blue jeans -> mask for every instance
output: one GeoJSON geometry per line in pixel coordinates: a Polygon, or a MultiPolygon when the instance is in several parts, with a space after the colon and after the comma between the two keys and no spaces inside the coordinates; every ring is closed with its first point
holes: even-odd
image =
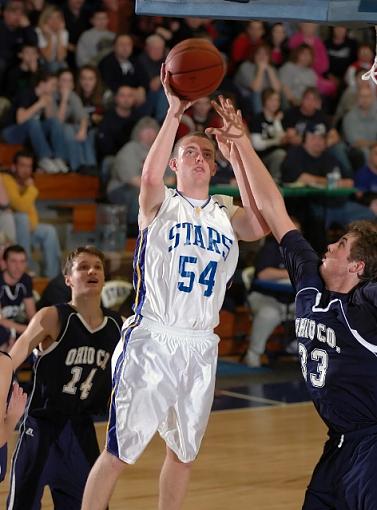
{"type": "Polygon", "coordinates": [[[16,124],[6,127],[2,132],[2,136],[7,143],[14,144],[23,144],[27,141],[30,141],[34,152],[38,159],[47,158],[57,158],[66,159],[66,151],[64,137],[63,124],[55,117],[43,120],[32,118],[25,122],[20,124],[16,124]]]}
{"type": "Polygon", "coordinates": [[[138,224],[139,204],[139,199],[140,189],[130,184],[124,184],[119,187],[114,189],[107,193],[107,197],[110,202],[114,204],[127,205],[127,224],[138,224]]]}
{"type": "Polygon", "coordinates": [[[349,201],[337,207],[326,206],[317,204],[313,204],[312,207],[313,212],[316,217],[324,220],[326,229],[330,227],[332,223],[336,223],[340,225],[345,226],[354,221],[363,220],[375,220],[376,218],[375,214],[366,206],[352,201],[349,201]]]}
{"type": "Polygon", "coordinates": [[[341,141],[330,147],[329,146],[329,151],[337,160],[342,168],[346,173],[345,177],[353,178],[353,171],[351,163],[348,157],[348,150],[346,144],[342,141],[341,141]]]}
{"type": "Polygon", "coordinates": [[[41,223],[32,231],[30,229],[29,219],[26,213],[15,213],[17,243],[21,245],[25,250],[28,256],[29,262],[32,266],[32,257],[31,250],[32,246],[37,246],[41,249],[43,256],[44,268],[43,275],[49,278],[52,278],[58,275],[61,271],[60,260],[60,246],[56,231],[53,225],[41,223]]]}
{"type": "Polygon", "coordinates": [[[95,130],[89,130],[86,139],[83,141],[77,141],[75,138],[79,126],[63,123],[64,134],[68,156],[67,160],[71,169],[76,172],[80,166],[96,166],[97,164],[95,150],[95,130]]]}

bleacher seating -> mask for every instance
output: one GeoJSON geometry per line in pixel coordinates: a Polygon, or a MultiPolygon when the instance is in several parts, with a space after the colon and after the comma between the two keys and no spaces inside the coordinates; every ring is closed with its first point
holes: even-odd
{"type": "Polygon", "coordinates": [[[39,189],[39,200],[94,200],[98,198],[100,189],[100,182],[98,177],[78,174],[74,173],[62,174],[47,174],[37,172],[34,177],[36,187],[39,189]]]}
{"type": "Polygon", "coordinates": [[[0,143],[0,168],[4,168],[7,169],[11,167],[13,162],[13,158],[16,153],[17,152],[23,148],[23,146],[19,144],[14,144],[0,143]]]}

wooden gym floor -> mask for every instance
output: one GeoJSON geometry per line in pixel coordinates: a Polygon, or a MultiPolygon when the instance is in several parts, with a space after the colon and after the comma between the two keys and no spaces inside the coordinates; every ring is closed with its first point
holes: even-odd
{"type": "MultiPolygon", "coordinates": [[[[305,402],[305,393],[299,381],[282,384],[251,384],[240,387],[217,390],[214,409],[223,409],[212,412],[206,436],[203,442],[200,454],[194,466],[190,487],[183,510],[300,510],[306,486],[313,468],[320,455],[326,432],[311,403],[305,402]]],[[[136,465],[128,468],[118,483],[110,505],[110,510],[155,510],[157,506],[158,474],[164,454],[164,444],[157,435],[136,465]]],[[[8,484],[8,479],[0,486],[0,508],[4,508],[8,484]]],[[[97,429],[100,445],[104,442],[105,423],[97,423],[97,429]]],[[[50,496],[46,490],[42,508],[48,510],[53,508],[50,496]]],[[[15,442],[9,444],[11,453],[15,442]]]]}

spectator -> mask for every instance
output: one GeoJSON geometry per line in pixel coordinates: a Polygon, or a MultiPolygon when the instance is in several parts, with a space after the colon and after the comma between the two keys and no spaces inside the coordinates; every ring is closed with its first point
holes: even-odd
{"type": "Polygon", "coordinates": [[[116,34],[108,30],[108,15],[106,9],[102,8],[98,8],[93,13],[90,20],[91,22],[92,28],[82,33],[77,43],[76,50],[76,63],[79,68],[88,64],[97,65],[100,60],[112,51],[112,44],[116,34]]]}
{"type": "Polygon", "coordinates": [[[63,126],[56,116],[56,110],[53,98],[55,86],[55,78],[48,74],[41,73],[35,77],[34,85],[16,95],[8,118],[7,125],[2,132],[2,137],[7,143],[22,144],[30,142],[38,160],[38,167],[46,172],[55,173],[60,171],[67,172],[68,168],[64,161],[66,155],[63,126]]]}
{"type": "Polygon", "coordinates": [[[356,85],[355,81],[356,77],[356,73],[361,70],[367,72],[371,67],[373,63],[374,59],[374,54],[372,48],[367,44],[360,44],[357,50],[357,60],[352,63],[348,68],[345,75],[345,81],[347,85],[355,87],[356,85]]]}
{"type": "Polygon", "coordinates": [[[245,363],[252,367],[257,367],[261,366],[261,356],[264,352],[269,338],[276,326],[289,319],[293,319],[295,310],[294,301],[295,296],[292,287],[290,291],[287,283],[289,276],[282,257],[277,241],[271,236],[269,236],[257,254],[255,265],[254,281],[251,286],[251,291],[248,297],[248,302],[251,308],[253,320],[248,349],[244,359],[245,363]],[[258,285],[258,281],[274,284],[270,286],[258,285]],[[280,290],[278,287],[279,283],[284,283],[280,290]]]}
{"type": "Polygon", "coordinates": [[[146,38],[144,50],[138,55],[137,60],[138,65],[144,67],[148,76],[149,84],[149,90],[156,91],[160,89],[161,87],[160,73],[161,65],[165,59],[166,53],[166,48],[164,39],[160,36],[156,34],[152,34],[146,38]]]}
{"type": "Polygon", "coordinates": [[[326,48],[321,38],[317,35],[318,25],[314,23],[299,23],[299,31],[292,35],[289,41],[289,46],[292,50],[302,44],[306,44],[313,48],[313,68],[317,75],[317,86],[322,96],[332,96],[336,93],[337,87],[335,81],[327,78],[326,74],[329,68],[329,60],[326,48]]]}
{"type": "Polygon", "coordinates": [[[116,92],[121,85],[126,85],[135,89],[135,101],[139,106],[145,101],[146,93],[149,84],[147,74],[140,65],[138,65],[133,56],[133,44],[131,36],[122,34],[116,37],[114,41],[114,50],[100,61],[98,67],[105,85],[114,93],[116,92]]]}
{"type": "Polygon", "coordinates": [[[377,143],[374,143],[370,148],[368,162],[356,172],[355,179],[355,186],[358,191],[356,195],[358,201],[369,207],[377,217],[377,143]]]}
{"type": "MultiPolygon", "coordinates": [[[[305,185],[321,185],[325,187],[327,183],[326,177],[334,168],[338,166],[338,162],[327,149],[326,140],[326,126],[321,123],[310,122],[306,124],[302,143],[289,148],[287,156],[282,166],[282,177],[284,183],[299,182],[305,185]]],[[[352,187],[353,181],[348,177],[338,185],[343,187],[352,187]]]]}
{"type": "Polygon", "coordinates": [[[66,29],[63,15],[59,8],[55,6],[46,6],[40,16],[37,29],[36,29],[38,37],[38,44],[44,64],[47,70],[54,73],[61,69],[66,68],[67,64],[66,60],[68,47],[68,33],[66,29]]]}
{"type": "MultiPolygon", "coordinates": [[[[326,129],[323,125],[308,124],[305,130],[303,144],[289,149],[285,160],[282,165],[282,174],[283,182],[288,183],[297,182],[306,185],[327,187],[327,175],[336,169],[340,172],[341,178],[337,184],[340,187],[349,188],[353,187],[353,179],[343,169],[339,169],[338,162],[326,146],[326,129]]],[[[332,198],[316,199],[315,203],[309,204],[316,219],[324,222],[327,229],[334,223],[345,226],[351,222],[361,219],[373,219],[373,215],[366,207],[341,197],[332,198]]]]}
{"type": "Polygon", "coordinates": [[[127,222],[130,229],[137,231],[137,223],[139,208],[139,204],[138,199],[140,191],[140,184],[143,165],[146,157],[159,131],[159,124],[153,119],[149,117],[144,117],[137,122],[131,133],[131,140],[123,146],[116,156],[112,168],[111,177],[107,189],[107,196],[110,202],[116,204],[127,204],[127,222]]]}
{"type": "Polygon", "coordinates": [[[285,101],[287,105],[294,106],[298,106],[301,102],[304,91],[309,87],[316,87],[317,81],[317,76],[315,72],[312,68],[313,60],[313,51],[311,47],[305,44],[303,44],[292,50],[291,61],[285,63],[279,70],[279,78],[281,82],[285,101]]]}
{"type": "Polygon", "coordinates": [[[313,68],[318,76],[322,76],[329,70],[329,60],[326,48],[321,38],[317,35],[318,25],[315,23],[299,23],[299,30],[290,37],[289,42],[289,46],[292,50],[304,43],[313,48],[313,68]]]}
{"type": "Polygon", "coordinates": [[[247,23],[244,31],[237,36],[232,43],[231,54],[231,65],[232,71],[240,63],[248,59],[252,59],[255,50],[259,45],[263,43],[266,32],[264,22],[254,20],[247,23]]]}
{"type": "Polygon", "coordinates": [[[58,274],[60,270],[60,249],[59,242],[56,231],[53,225],[40,223],[36,206],[36,200],[39,192],[35,185],[32,177],[33,167],[33,155],[26,151],[18,151],[15,156],[11,174],[4,174],[3,179],[6,190],[9,197],[10,205],[15,214],[17,237],[17,241],[25,250],[28,256],[29,262],[32,262],[31,246],[37,245],[41,249],[44,267],[43,274],[49,278],[52,278],[58,274]]]}
{"type": "Polygon", "coordinates": [[[15,242],[16,238],[16,233],[14,216],[9,203],[9,198],[7,194],[5,186],[4,186],[2,174],[0,174],[0,231],[10,242],[15,242]]]}
{"type": "Polygon", "coordinates": [[[47,3],[46,0],[25,0],[24,3],[26,12],[32,26],[37,26],[40,15],[43,10],[46,6],[47,3]]]}
{"type": "Polygon", "coordinates": [[[207,127],[217,127],[221,126],[221,119],[211,105],[211,98],[208,96],[197,99],[191,106],[182,116],[177,132],[177,140],[182,137],[194,131],[204,132],[207,127]]]}
{"type": "Polygon", "coordinates": [[[247,60],[241,64],[234,79],[235,83],[249,100],[251,109],[255,113],[259,113],[262,109],[261,95],[264,90],[269,87],[279,93],[281,89],[281,84],[276,71],[271,63],[271,50],[265,43],[255,48],[253,55],[253,62],[247,60]]]}
{"type": "Polygon", "coordinates": [[[299,106],[293,107],[286,112],[283,119],[283,125],[286,131],[287,137],[287,143],[295,145],[301,143],[304,131],[308,123],[312,124],[321,125],[327,133],[326,140],[327,146],[345,172],[349,174],[353,171],[345,143],[342,141],[338,132],[335,128],[331,128],[327,115],[323,112],[321,98],[318,89],[312,87],[308,87],[303,94],[302,100],[299,106]]]}
{"type": "Polygon", "coordinates": [[[356,61],[357,55],[357,42],[348,36],[348,28],[341,26],[335,26],[330,28],[330,37],[325,42],[325,44],[329,58],[329,74],[336,78],[338,82],[342,85],[346,71],[351,64],[356,61]]]}
{"type": "Polygon", "coordinates": [[[103,118],[104,112],[104,103],[105,99],[102,82],[97,67],[87,65],[80,68],[77,82],[76,91],[82,102],[88,118],[89,124],[89,130],[95,130],[103,118]]]}
{"type": "Polygon", "coordinates": [[[17,66],[11,68],[7,74],[5,93],[8,98],[14,98],[19,92],[28,88],[30,84],[34,79],[37,73],[41,71],[41,66],[39,60],[40,58],[39,51],[37,46],[29,43],[22,46],[22,47],[18,55],[20,60],[17,66]]]}
{"type": "Polygon", "coordinates": [[[281,176],[281,165],[286,155],[284,147],[286,136],[281,122],[283,115],[280,109],[280,97],[278,93],[270,88],[266,88],[262,94],[262,100],[263,110],[253,120],[250,127],[252,145],[276,182],[280,182],[281,176]]]}
{"type": "Polygon", "coordinates": [[[97,138],[97,142],[98,152],[101,160],[105,157],[110,155],[114,156],[130,138],[131,132],[136,123],[143,115],[142,110],[136,108],[135,90],[128,86],[120,86],[116,94],[114,100],[114,106],[106,112],[101,122],[98,127],[97,138]]]}
{"type": "Polygon", "coordinates": [[[76,45],[82,33],[86,30],[90,28],[90,11],[86,5],[90,3],[83,0],[65,0],[62,10],[65,22],[66,29],[68,32],[68,43],[67,62],[70,68],[74,69],[76,65],[76,45]]]}
{"type": "Polygon", "coordinates": [[[71,288],[66,285],[65,280],[63,273],[59,273],[56,277],[52,278],[44,289],[40,298],[36,305],[38,310],[47,306],[51,306],[67,302],[71,300],[72,295],[71,288]]]}
{"type": "Polygon", "coordinates": [[[361,151],[364,159],[363,164],[368,160],[370,147],[377,141],[377,111],[375,95],[369,87],[363,87],[358,90],[356,106],[351,109],[343,118],[342,125],[345,141],[354,149],[361,151]]]}
{"type": "Polygon", "coordinates": [[[72,171],[78,171],[88,173],[94,173],[96,168],[95,139],[95,131],[88,131],[89,122],[88,117],[81,100],[74,90],[74,81],[72,71],[68,70],[61,70],[58,76],[58,89],[56,98],[58,110],[57,115],[59,121],[63,124],[67,154],[70,167],[72,171]]]}
{"type": "Polygon", "coordinates": [[[166,114],[167,108],[167,102],[161,85],[160,74],[161,65],[165,59],[166,53],[165,40],[160,36],[156,34],[152,34],[146,38],[144,50],[139,54],[136,60],[139,67],[144,69],[146,73],[148,81],[148,86],[147,101],[149,105],[149,113],[159,120],[163,120],[166,114]]]}
{"type": "Polygon", "coordinates": [[[3,17],[0,21],[0,91],[3,88],[5,75],[8,69],[17,62],[17,55],[23,44],[37,44],[37,36],[33,28],[28,25],[23,27],[24,15],[23,2],[11,0],[4,6],[3,17]]]}
{"type": "Polygon", "coordinates": [[[341,96],[337,106],[335,114],[333,118],[333,125],[336,126],[341,125],[341,121],[345,115],[349,111],[357,104],[358,89],[366,87],[371,89],[373,94],[376,95],[376,86],[372,80],[363,80],[362,77],[365,71],[361,69],[357,71],[355,77],[355,81],[353,85],[348,85],[341,96]]]}
{"type": "Polygon", "coordinates": [[[324,113],[321,107],[322,106],[321,99],[318,89],[315,87],[308,87],[303,93],[301,101],[299,105],[291,108],[285,112],[283,124],[289,135],[290,143],[295,144],[301,144],[305,129],[308,123],[315,124],[321,124],[328,130],[330,127],[328,116],[324,113]]]}
{"type": "Polygon", "coordinates": [[[18,245],[10,245],[5,250],[3,254],[4,268],[0,273],[0,346],[6,345],[7,352],[12,346],[19,335],[25,331],[27,325],[36,312],[36,308],[33,295],[33,286],[31,277],[26,273],[27,265],[27,256],[24,248],[18,245]]]}
{"type": "Polygon", "coordinates": [[[117,34],[123,32],[129,32],[131,28],[131,20],[134,13],[133,11],[134,7],[134,2],[129,0],[102,0],[103,7],[106,9],[109,19],[109,30],[117,34]]]}
{"type": "Polygon", "coordinates": [[[279,22],[273,24],[266,39],[267,44],[271,47],[271,62],[276,68],[280,68],[286,61],[289,55],[288,40],[284,24],[279,22]]]}
{"type": "Polygon", "coordinates": [[[132,19],[132,32],[134,43],[136,48],[142,51],[144,48],[146,39],[151,35],[159,35],[166,42],[165,36],[158,34],[159,29],[165,30],[169,23],[175,22],[175,18],[164,18],[161,16],[151,16],[135,15],[132,19]]]}
{"type": "Polygon", "coordinates": [[[208,38],[212,41],[212,21],[206,18],[190,17],[186,17],[182,19],[169,20],[168,27],[159,27],[156,29],[156,33],[164,38],[167,45],[171,48],[183,40],[190,38],[208,38]]]}

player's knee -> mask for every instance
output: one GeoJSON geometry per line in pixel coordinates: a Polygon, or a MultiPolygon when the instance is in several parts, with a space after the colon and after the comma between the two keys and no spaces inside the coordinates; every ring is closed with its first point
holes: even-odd
{"type": "Polygon", "coordinates": [[[124,461],[121,460],[117,457],[106,450],[104,450],[101,455],[100,458],[100,462],[105,466],[107,470],[111,470],[113,472],[119,473],[119,474],[124,470],[127,465],[124,461]]]}
{"type": "Polygon", "coordinates": [[[166,456],[169,461],[175,464],[178,469],[183,469],[190,470],[192,467],[194,461],[184,462],[178,458],[178,457],[175,452],[173,452],[168,446],[166,456]]]}

